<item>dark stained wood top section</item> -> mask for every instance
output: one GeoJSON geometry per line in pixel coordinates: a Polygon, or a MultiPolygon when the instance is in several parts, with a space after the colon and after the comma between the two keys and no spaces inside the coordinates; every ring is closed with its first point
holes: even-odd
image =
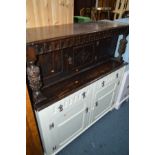
{"type": "Polygon", "coordinates": [[[27,69],[28,67],[27,74],[30,93],[30,96],[32,100],[33,106],[36,110],[40,110],[47,107],[52,104],[75,92],[84,87],[99,79],[112,72],[124,65],[123,61],[121,60],[122,54],[116,59],[114,55],[119,35],[123,35],[123,39],[120,44],[119,48],[123,54],[124,53],[126,44],[126,40],[125,39],[128,34],[129,29],[129,25],[127,24],[106,20],[101,21],[78,24],[68,24],[64,25],[43,27],[37,28],[33,28],[27,29],[27,69]]]}
{"type": "Polygon", "coordinates": [[[76,24],[69,24],[54,26],[43,27],[35,28],[31,28],[27,29],[26,34],[26,38],[27,44],[29,43],[38,42],[42,41],[55,39],[64,37],[69,36],[85,34],[96,32],[109,30],[122,28],[123,27],[128,27],[128,24],[120,23],[108,20],[103,20],[101,21],[88,23],[76,24]]]}
{"type": "Polygon", "coordinates": [[[112,72],[125,65],[123,62],[123,64],[114,60],[110,60],[109,62],[102,64],[92,69],[80,74],[66,80],[58,83],[50,87],[44,88],[42,91],[43,95],[48,99],[35,105],[34,106],[35,109],[39,111],[40,110],[47,107],[52,104],[69,95],[90,84],[94,82],[112,72]]]}

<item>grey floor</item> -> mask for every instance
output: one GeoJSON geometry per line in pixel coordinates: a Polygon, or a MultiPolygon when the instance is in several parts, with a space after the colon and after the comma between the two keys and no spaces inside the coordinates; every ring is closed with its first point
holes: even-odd
{"type": "Polygon", "coordinates": [[[110,112],[102,118],[86,131],[71,143],[60,152],[56,155],[128,155],[129,153],[129,106],[128,102],[124,102],[126,103],[123,103],[119,110],[114,110],[110,112]]]}

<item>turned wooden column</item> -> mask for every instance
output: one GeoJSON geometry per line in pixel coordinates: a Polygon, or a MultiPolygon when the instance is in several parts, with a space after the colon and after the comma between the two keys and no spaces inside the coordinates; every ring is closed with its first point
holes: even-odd
{"type": "Polygon", "coordinates": [[[128,43],[127,39],[126,39],[128,35],[128,33],[124,34],[123,33],[123,38],[120,40],[119,45],[118,51],[119,55],[117,58],[117,61],[118,59],[121,63],[123,61],[123,57],[122,56],[125,52],[127,43],[128,43]]]}
{"type": "Polygon", "coordinates": [[[42,83],[40,74],[40,70],[38,66],[36,64],[35,66],[36,59],[37,61],[36,53],[35,49],[32,47],[27,47],[27,75],[29,83],[29,85],[32,91],[33,99],[34,103],[37,104],[39,102],[43,101],[45,98],[42,94],[40,90],[42,86],[42,83]]]}

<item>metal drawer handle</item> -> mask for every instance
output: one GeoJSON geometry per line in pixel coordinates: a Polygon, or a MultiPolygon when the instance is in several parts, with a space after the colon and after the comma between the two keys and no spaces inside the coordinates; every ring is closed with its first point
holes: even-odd
{"type": "Polygon", "coordinates": [[[54,129],[54,123],[53,123],[49,125],[49,126],[50,131],[53,127],[54,129]]]}
{"type": "Polygon", "coordinates": [[[54,152],[57,148],[55,145],[53,148],[53,150],[54,152]]]}
{"type": "Polygon", "coordinates": [[[86,97],[86,92],[84,92],[82,93],[83,99],[86,97]]]}
{"type": "Polygon", "coordinates": [[[105,83],[105,81],[102,82],[102,87],[104,87],[105,83]]]}
{"type": "Polygon", "coordinates": [[[60,112],[63,111],[63,105],[61,105],[58,107],[60,112]]]}
{"type": "Polygon", "coordinates": [[[116,78],[120,77],[119,76],[118,72],[116,75],[116,78]]]}

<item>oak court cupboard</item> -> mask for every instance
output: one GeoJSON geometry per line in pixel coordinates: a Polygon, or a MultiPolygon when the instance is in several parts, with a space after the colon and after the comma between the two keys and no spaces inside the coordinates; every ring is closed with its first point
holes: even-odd
{"type": "Polygon", "coordinates": [[[80,24],[70,24],[32,28],[27,28],[27,42],[26,47],[27,61],[27,83],[30,96],[37,123],[41,141],[45,155],[53,155],[57,153],[98,120],[115,107],[115,101],[126,65],[122,58],[122,55],[125,51],[127,42],[126,37],[128,36],[129,30],[128,24],[123,24],[107,20],[100,21],[80,24]],[[120,41],[118,52],[119,52],[119,57],[114,57],[119,34],[124,36],[120,41]]]}

